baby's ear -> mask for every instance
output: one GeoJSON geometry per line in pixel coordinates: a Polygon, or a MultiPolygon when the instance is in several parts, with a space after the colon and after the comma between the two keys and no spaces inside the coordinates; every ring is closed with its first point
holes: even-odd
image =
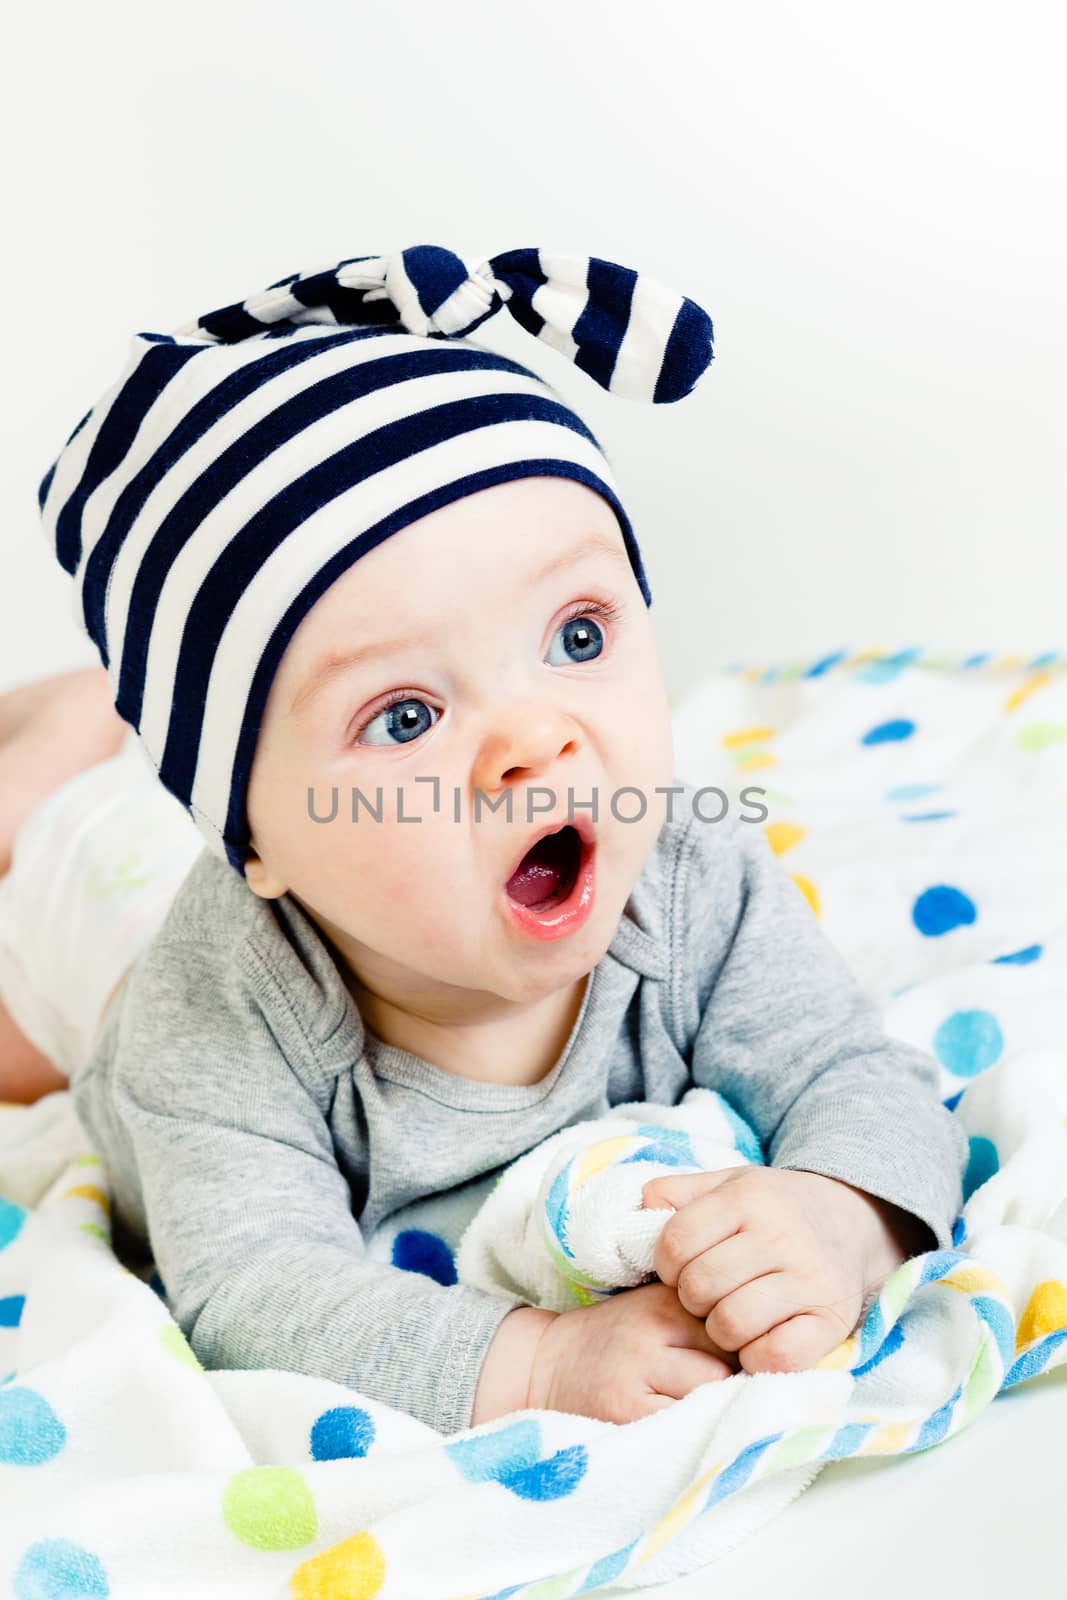
{"type": "Polygon", "coordinates": [[[259,855],[254,846],[250,846],[244,862],[244,873],[246,881],[255,894],[264,899],[278,898],[287,891],[288,885],[283,882],[270,871],[259,855]]]}

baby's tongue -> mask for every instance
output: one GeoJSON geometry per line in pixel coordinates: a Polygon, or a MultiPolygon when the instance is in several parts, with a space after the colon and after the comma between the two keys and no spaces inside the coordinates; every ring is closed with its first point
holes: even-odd
{"type": "Polygon", "coordinates": [[[530,850],[506,885],[507,892],[514,901],[527,907],[535,906],[550,899],[559,892],[562,880],[562,874],[558,861],[552,859],[541,844],[530,850]]]}

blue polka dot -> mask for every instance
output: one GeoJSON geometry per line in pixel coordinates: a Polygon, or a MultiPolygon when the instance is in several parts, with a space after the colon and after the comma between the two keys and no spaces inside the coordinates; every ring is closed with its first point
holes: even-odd
{"type": "Polygon", "coordinates": [[[1059,658],[1057,652],[1052,651],[1043,653],[1035,657],[1030,663],[1030,670],[1041,669],[1054,665],[1059,658]]]}
{"type": "Polygon", "coordinates": [[[20,1322],[25,1303],[25,1297],[20,1295],[0,1298],[0,1327],[14,1328],[18,1326],[20,1322]]]}
{"type": "Polygon", "coordinates": [[[597,1561],[591,1569],[575,1594],[582,1594],[590,1592],[599,1586],[608,1584],[625,1568],[631,1554],[641,1540],[636,1539],[626,1546],[622,1547],[597,1561]]]}
{"type": "Polygon", "coordinates": [[[498,1428],[489,1433],[446,1445],[446,1452],[465,1477],[472,1482],[495,1481],[502,1473],[537,1462],[541,1451],[541,1426],[534,1420],[525,1420],[498,1428]]]}
{"type": "Polygon", "coordinates": [[[622,1159],[619,1165],[644,1162],[657,1162],[669,1166],[699,1168],[688,1134],[683,1130],[646,1123],[635,1128],[635,1134],[647,1141],[632,1154],[622,1159]]]}
{"type": "Polygon", "coordinates": [[[376,1431],[373,1419],[368,1412],[358,1407],[343,1406],[330,1409],[319,1416],[311,1428],[310,1449],[313,1459],[319,1461],[366,1456],[375,1439],[376,1431]]]}
{"type": "Polygon", "coordinates": [[[464,1476],[473,1482],[496,1481],[522,1499],[543,1501],[559,1499],[571,1493],[584,1478],[587,1467],[587,1450],[581,1445],[566,1448],[543,1460],[539,1459],[541,1448],[541,1431],[538,1422],[530,1420],[513,1424],[481,1436],[446,1444],[445,1449],[464,1476]]]}
{"type": "Polygon", "coordinates": [[[912,736],[916,730],[915,723],[907,719],[894,719],[875,726],[864,735],[861,742],[865,745],[870,746],[888,742],[902,741],[912,736]]]}
{"type": "MultiPolygon", "coordinates": [[[[853,1377],[858,1378],[866,1375],[904,1345],[904,1335],[900,1322],[896,1322],[891,1328],[870,1357],[850,1369],[853,1377]]],[[[833,1459],[828,1454],[827,1459],[833,1459]]]]}
{"type": "Polygon", "coordinates": [[[14,1241],[21,1230],[27,1214],[24,1208],[0,1197],[0,1250],[14,1241]]]}
{"type": "Polygon", "coordinates": [[[987,1138],[980,1136],[972,1136],[969,1140],[969,1159],[963,1178],[963,1196],[965,1203],[978,1188],[996,1174],[999,1169],[999,1158],[994,1144],[987,1138]]]}
{"type": "Polygon", "coordinates": [[[958,1077],[973,1077],[992,1066],[1002,1055],[1004,1047],[1003,1033],[995,1015],[987,1009],[959,1010],[948,1017],[936,1030],[933,1040],[934,1053],[949,1072],[958,1077]]]}
{"type": "Polygon", "coordinates": [[[102,1600],[111,1593],[103,1565],[94,1553],[66,1539],[49,1538],[35,1542],[25,1552],[14,1575],[13,1600],[102,1600]]]}
{"type": "Polygon", "coordinates": [[[943,787],[940,783],[914,783],[894,786],[886,791],[885,798],[891,802],[907,802],[926,797],[938,791],[943,787]]]}
{"type": "Polygon", "coordinates": [[[521,1499],[532,1501],[548,1501],[560,1499],[572,1493],[585,1476],[588,1460],[587,1449],[580,1444],[560,1450],[547,1459],[502,1475],[499,1480],[503,1486],[521,1499]]]}
{"type": "Polygon", "coordinates": [[[970,898],[957,888],[947,885],[936,885],[926,890],[917,897],[912,910],[913,921],[920,933],[927,937],[938,937],[960,926],[973,924],[977,917],[977,910],[970,898]]]}
{"type": "Polygon", "coordinates": [[[805,672],[804,677],[815,678],[821,676],[847,657],[847,650],[838,650],[818,661],[805,672]]]}
{"type": "Polygon", "coordinates": [[[1043,945],[1035,944],[992,959],[994,964],[1028,965],[1039,959],[1043,952],[1043,945]]]}
{"type": "Polygon", "coordinates": [[[569,1214],[569,1179],[573,1160],[565,1164],[553,1181],[545,1201],[545,1215],[556,1241],[564,1252],[573,1259],[573,1251],[567,1242],[569,1214]]]}
{"type": "Polygon", "coordinates": [[[148,1285],[161,1300],[166,1301],[166,1290],[158,1270],[153,1270],[148,1280],[148,1285]]]}
{"type": "Polygon", "coordinates": [[[760,1141],[751,1127],[734,1109],[729,1103],[720,1097],[720,1106],[733,1134],[736,1149],[751,1162],[758,1164],[765,1164],[765,1157],[760,1141]]]}
{"type": "Polygon", "coordinates": [[[457,1283],[457,1275],[452,1251],[444,1240],[434,1233],[421,1229],[407,1229],[399,1232],[393,1242],[392,1259],[394,1265],[408,1271],[419,1272],[446,1286],[457,1283]]]}
{"type": "Polygon", "coordinates": [[[909,664],[918,658],[921,652],[918,647],[912,647],[881,659],[872,661],[859,668],[854,675],[855,681],[871,684],[882,684],[894,681],[909,664]]]}
{"type": "Polygon", "coordinates": [[[966,1090],[962,1089],[941,1102],[948,1111],[954,1111],[966,1090]]]}
{"type": "Polygon", "coordinates": [[[46,1400],[34,1389],[18,1386],[7,1386],[0,1390],[0,1463],[15,1465],[38,1465],[51,1459],[62,1449],[66,1439],[66,1429],[46,1400]]]}
{"type": "Polygon", "coordinates": [[[927,822],[946,819],[954,817],[957,813],[951,810],[943,810],[909,814],[902,814],[900,820],[907,822],[927,822]]]}
{"type": "Polygon", "coordinates": [[[956,1219],[953,1225],[951,1237],[952,1246],[956,1248],[960,1247],[965,1240],[967,1235],[966,1224],[964,1217],[960,1215],[956,1219]]]}
{"type": "Polygon", "coordinates": [[[699,1169],[699,1164],[691,1152],[687,1155],[674,1141],[665,1139],[650,1139],[630,1155],[621,1159],[617,1165],[644,1163],[655,1163],[682,1168],[699,1169]]]}
{"type": "Polygon", "coordinates": [[[962,664],[964,668],[975,668],[983,665],[991,659],[991,652],[979,652],[964,660],[962,664]]]}

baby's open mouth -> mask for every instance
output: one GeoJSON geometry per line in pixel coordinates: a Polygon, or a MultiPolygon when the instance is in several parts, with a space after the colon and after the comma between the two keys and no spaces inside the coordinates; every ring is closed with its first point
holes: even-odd
{"type": "Polygon", "coordinates": [[[542,911],[566,899],[575,885],[582,858],[582,843],[577,829],[569,824],[556,832],[546,835],[527,851],[506,884],[506,892],[513,901],[536,911],[542,911]]]}

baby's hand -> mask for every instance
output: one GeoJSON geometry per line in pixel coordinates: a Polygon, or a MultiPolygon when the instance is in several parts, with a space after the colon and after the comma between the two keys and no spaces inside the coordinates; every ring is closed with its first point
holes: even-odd
{"type": "Polygon", "coordinates": [[[736,1351],[745,1371],[797,1371],[811,1366],[853,1332],[868,1292],[877,1289],[904,1259],[926,1248],[929,1229],[916,1218],[841,1181],[806,1171],[751,1165],[722,1171],[654,1178],[643,1187],[645,1208],[676,1207],[655,1245],[654,1268],[663,1283],[675,1286],[682,1307],[705,1320],[707,1331],[723,1351],[736,1351]]]}
{"type": "Polygon", "coordinates": [[[700,1385],[732,1376],[735,1370],[730,1357],[719,1351],[700,1318],[684,1309],[675,1291],[661,1283],[653,1282],[625,1290],[600,1302],[556,1315],[540,1336],[532,1361],[526,1404],[533,1409],[552,1409],[624,1424],[671,1405],[700,1385]]]}

